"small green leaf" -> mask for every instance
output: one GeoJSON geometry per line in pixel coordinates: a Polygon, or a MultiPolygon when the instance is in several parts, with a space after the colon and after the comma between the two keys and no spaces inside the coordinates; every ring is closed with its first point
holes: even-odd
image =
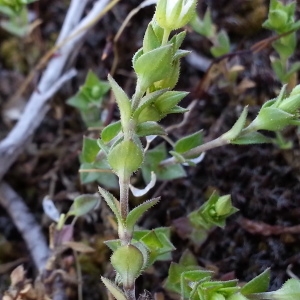
{"type": "Polygon", "coordinates": [[[187,92],[173,91],[167,91],[167,92],[157,98],[154,103],[155,106],[160,112],[165,113],[176,106],[188,93],[187,92]]]}
{"type": "Polygon", "coordinates": [[[81,157],[83,162],[90,163],[94,162],[100,150],[100,148],[98,145],[97,140],[86,137],[84,137],[83,140],[83,144],[82,155],[81,157]]]}
{"type": "Polygon", "coordinates": [[[121,122],[119,121],[112,123],[107,126],[103,129],[101,133],[101,137],[103,141],[103,142],[107,143],[113,139],[119,133],[121,129],[121,122]]]}
{"type": "Polygon", "coordinates": [[[229,51],[230,53],[230,43],[229,38],[227,34],[224,30],[221,30],[217,35],[217,44],[212,47],[211,48],[210,50],[213,56],[215,57],[219,57],[228,53],[229,51]]]}
{"type": "Polygon", "coordinates": [[[161,40],[159,40],[153,28],[153,21],[151,21],[148,25],[148,26],[145,33],[143,41],[143,52],[146,53],[161,46],[161,40]]]}
{"type": "Polygon", "coordinates": [[[101,279],[103,283],[112,295],[118,300],[127,300],[127,298],[118,286],[116,286],[113,282],[106,278],[101,276],[101,279]]]}
{"type": "Polygon", "coordinates": [[[222,135],[222,139],[229,141],[236,139],[239,136],[243,129],[244,128],[248,112],[248,109],[249,108],[245,107],[242,112],[240,116],[236,122],[233,126],[229,131],[222,135]]]}
{"type": "Polygon", "coordinates": [[[73,203],[67,215],[70,216],[74,215],[74,216],[78,217],[87,214],[93,210],[99,205],[100,201],[99,197],[97,196],[92,195],[88,194],[84,194],[75,198],[73,203]]]}
{"type": "Polygon", "coordinates": [[[121,242],[120,239],[116,239],[114,240],[110,240],[104,241],[104,244],[108,246],[113,252],[121,246],[121,242]]]}
{"type": "Polygon", "coordinates": [[[253,293],[262,293],[267,291],[269,287],[270,281],[270,270],[269,268],[264,271],[264,272],[257,276],[247,283],[241,288],[241,293],[246,296],[247,295],[249,295],[253,293]]]}
{"type": "Polygon", "coordinates": [[[196,257],[195,257],[189,249],[186,249],[183,253],[179,261],[179,263],[180,265],[188,267],[189,266],[197,266],[198,264],[196,257]]]}
{"type": "Polygon", "coordinates": [[[175,143],[174,150],[179,153],[183,153],[192,149],[202,144],[203,142],[203,134],[202,130],[200,131],[199,131],[187,136],[180,139],[175,143]]]}
{"type": "Polygon", "coordinates": [[[158,124],[157,122],[149,121],[147,122],[146,122],[138,124],[136,131],[136,134],[141,137],[145,136],[154,135],[159,135],[159,136],[163,135],[167,135],[167,134],[163,127],[158,124]]]}
{"type": "Polygon", "coordinates": [[[242,134],[238,137],[235,139],[230,141],[231,144],[244,145],[253,144],[272,143],[273,139],[269,138],[258,132],[250,132],[252,133],[242,134]]]}
{"type": "Polygon", "coordinates": [[[111,85],[114,95],[120,111],[122,127],[125,128],[128,123],[131,116],[131,105],[130,101],[128,97],[124,91],[110,75],[108,75],[108,79],[111,85]]]}
{"type": "Polygon", "coordinates": [[[133,118],[137,119],[139,115],[145,108],[150,106],[158,97],[167,92],[167,89],[162,89],[148,94],[142,98],[138,107],[134,112],[133,117],[133,118]]]}
{"type": "Polygon", "coordinates": [[[143,53],[140,57],[133,61],[133,66],[136,73],[141,83],[143,89],[147,89],[150,85],[157,81],[164,79],[169,73],[170,67],[172,60],[172,45],[165,45],[167,46],[162,46],[146,53],[143,53]]]}
{"type": "Polygon", "coordinates": [[[126,219],[126,226],[125,226],[128,231],[132,232],[137,222],[147,210],[155,205],[159,202],[160,198],[155,198],[144,202],[130,211],[126,219]]]}
{"type": "Polygon", "coordinates": [[[98,186],[99,192],[105,201],[112,211],[116,217],[118,221],[118,222],[122,222],[122,218],[120,213],[119,202],[112,194],[105,190],[98,186]]]}
{"type": "Polygon", "coordinates": [[[211,38],[215,36],[216,32],[216,27],[213,23],[212,21],[210,9],[207,9],[203,18],[203,20],[201,20],[196,14],[195,16],[191,21],[190,23],[194,31],[201,35],[202,35],[207,38],[211,38]]]}

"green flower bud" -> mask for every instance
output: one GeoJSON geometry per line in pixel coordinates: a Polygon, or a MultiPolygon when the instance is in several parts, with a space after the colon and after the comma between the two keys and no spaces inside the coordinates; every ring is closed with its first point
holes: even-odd
{"type": "Polygon", "coordinates": [[[144,260],[142,252],[136,247],[132,245],[126,245],[120,247],[112,254],[111,258],[111,262],[114,268],[122,278],[123,287],[126,289],[129,289],[133,287],[136,279],[140,273],[142,269],[144,260]]]}
{"type": "Polygon", "coordinates": [[[217,201],[215,205],[215,211],[218,216],[222,216],[230,214],[232,210],[232,204],[230,195],[224,195],[226,196],[221,196],[217,201]]]}
{"type": "Polygon", "coordinates": [[[272,28],[280,30],[281,29],[285,27],[288,20],[288,13],[283,10],[274,10],[269,12],[269,25],[273,27],[272,28]]]}
{"type": "Polygon", "coordinates": [[[157,4],[156,9],[155,17],[158,24],[163,28],[170,31],[180,28],[184,26],[192,19],[194,15],[197,2],[196,0],[158,0],[157,4]]]}

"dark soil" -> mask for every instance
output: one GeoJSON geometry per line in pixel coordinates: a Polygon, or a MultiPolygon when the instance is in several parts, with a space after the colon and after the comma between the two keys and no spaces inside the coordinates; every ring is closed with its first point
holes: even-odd
{"type": "MultiPolygon", "coordinates": [[[[225,228],[212,230],[203,244],[197,246],[173,228],[172,240],[177,248],[173,255],[175,262],[187,246],[196,256],[201,266],[216,270],[216,278],[226,279],[237,278],[243,282],[249,280],[270,266],[272,276],[270,290],[280,287],[289,277],[287,270],[291,269],[294,274],[299,275],[300,230],[288,231],[290,227],[299,225],[300,207],[300,164],[299,133],[296,129],[290,128],[283,133],[286,139],[294,142],[291,150],[282,150],[273,145],[231,146],[216,149],[206,153],[205,159],[197,167],[187,169],[188,177],[170,182],[159,182],[149,196],[161,195],[162,199],[143,219],[140,225],[150,229],[159,226],[173,226],[173,221],[184,217],[202,204],[214,189],[221,194],[231,194],[233,203],[240,211],[229,219],[225,228]]],[[[117,44],[117,53],[113,52],[111,40],[130,11],[138,5],[141,1],[127,0],[120,3],[90,32],[75,61],[75,66],[79,72],[78,76],[65,86],[51,101],[51,109],[35,135],[33,140],[6,175],[5,179],[25,201],[47,235],[50,221],[43,213],[41,204],[44,196],[52,193],[53,199],[59,208],[64,212],[70,205],[73,193],[93,193],[97,191],[97,184],[81,185],[78,176],[79,161],[78,156],[81,150],[83,135],[90,134],[85,127],[78,112],[66,104],[66,99],[75,94],[84,80],[88,70],[92,69],[101,79],[105,80],[114,60],[118,55],[118,65],[114,78],[131,94],[134,88],[134,79],[131,64],[131,57],[141,45],[144,31],[154,11],[153,7],[144,8],[131,20],[117,44]],[[106,60],[100,60],[104,50],[107,56],[106,60]]],[[[203,129],[208,141],[227,131],[238,117],[244,105],[249,105],[250,117],[255,116],[260,105],[277,94],[281,86],[270,67],[271,47],[258,53],[243,55],[233,55],[227,59],[227,68],[239,65],[244,67],[235,83],[226,83],[223,75],[213,78],[205,88],[202,84],[208,75],[205,71],[184,59],[177,89],[192,92],[181,104],[186,107],[193,99],[197,99],[197,103],[187,123],[179,130],[170,134],[173,139],[203,129]],[[240,88],[239,84],[245,79],[254,82],[253,88],[240,88]]],[[[66,1],[52,1],[51,5],[45,0],[41,0],[30,7],[43,21],[28,40],[17,39],[0,29],[0,108],[4,110],[5,102],[36,62],[38,57],[47,50],[56,38],[67,9],[66,1]],[[13,58],[3,52],[3,45],[9,43],[18,55],[13,58]],[[38,54],[31,58],[33,52],[38,54]]],[[[254,44],[272,34],[260,27],[266,17],[268,1],[227,0],[223,1],[199,1],[198,9],[201,16],[210,5],[215,24],[229,33],[232,43],[232,51],[248,49],[254,44]]],[[[109,277],[113,272],[108,262],[109,252],[101,241],[115,237],[115,233],[108,222],[109,211],[104,206],[95,213],[93,223],[84,218],[76,224],[75,240],[87,242],[96,249],[96,253],[82,256],[84,299],[98,299],[104,297],[105,290],[100,283],[100,275],[104,274],[109,277]]],[[[34,269],[23,241],[5,211],[0,209],[0,295],[9,285],[9,275],[12,269],[2,271],[1,265],[22,258],[29,277],[34,278],[34,269]]],[[[148,289],[151,293],[162,291],[161,282],[166,278],[169,262],[157,263],[138,280],[138,292],[148,289]]],[[[208,61],[214,61],[209,52],[210,42],[188,29],[187,38],[183,46],[208,61]]],[[[71,253],[66,253],[61,266],[71,275],[75,272],[71,253]]],[[[0,121],[0,137],[5,137],[14,122],[8,122],[0,121]]],[[[68,288],[69,299],[76,299],[76,286],[72,285],[68,288]]],[[[168,125],[181,120],[176,116],[163,121],[168,125]]],[[[299,50],[293,59],[300,59],[299,50]]],[[[119,114],[115,109],[113,120],[119,114]]]]}

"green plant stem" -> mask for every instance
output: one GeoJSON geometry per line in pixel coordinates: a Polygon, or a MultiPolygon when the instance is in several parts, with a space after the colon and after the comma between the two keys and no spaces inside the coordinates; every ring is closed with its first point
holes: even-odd
{"type": "MultiPolygon", "coordinates": [[[[184,158],[189,159],[199,156],[202,153],[208,150],[222,146],[229,144],[231,142],[224,139],[221,137],[218,138],[201,145],[181,154],[184,158]]],[[[177,163],[178,163],[175,157],[173,157],[162,161],[160,164],[161,167],[165,167],[173,165],[177,163]]]]}
{"type": "Polygon", "coordinates": [[[128,214],[129,208],[128,202],[129,196],[129,186],[130,178],[131,177],[127,178],[129,176],[123,175],[125,176],[119,176],[120,195],[120,204],[121,216],[123,220],[126,220],[128,214]]]}
{"type": "Polygon", "coordinates": [[[164,29],[164,32],[162,42],[162,46],[166,45],[168,41],[168,39],[170,35],[170,30],[164,29]]]}
{"type": "Polygon", "coordinates": [[[132,106],[132,112],[134,112],[138,107],[141,100],[143,96],[146,91],[146,89],[142,87],[139,79],[138,78],[137,82],[135,94],[133,96],[131,101],[132,103],[131,108],[132,106]]]}

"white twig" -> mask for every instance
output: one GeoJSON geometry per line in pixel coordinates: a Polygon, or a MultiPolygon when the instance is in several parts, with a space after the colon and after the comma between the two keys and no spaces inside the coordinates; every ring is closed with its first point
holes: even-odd
{"type": "Polygon", "coordinates": [[[20,232],[25,242],[33,260],[36,267],[39,271],[43,270],[49,256],[49,249],[46,242],[44,235],[43,235],[39,225],[33,217],[28,208],[24,203],[23,199],[6,183],[2,182],[0,185],[0,203],[5,209],[12,219],[19,232],[20,232]]]}
{"type": "Polygon", "coordinates": [[[65,81],[65,77],[61,75],[68,59],[76,46],[79,45],[91,26],[88,25],[101,13],[110,0],[98,0],[87,16],[81,20],[81,21],[76,27],[74,21],[80,19],[83,13],[84,8],[87,1],[77,0],[72,0],[71,5],[63,26],[63,31],[60,35],[57,42],[73,37],[60,48],[59,55],[52,57],[48,64],[46,69],[38,85],[37,91],[32,94],[24,111],[18,122],[5,139],[0,142],[0,181],[2,178],[24,148],[31,136],[39,126],[45,115],[47,110],[47,102],[52,95],[56,92],[58,88],[57,83],[65,81]],[[54,87],[57,87],[56,91],[54,87]]]}

